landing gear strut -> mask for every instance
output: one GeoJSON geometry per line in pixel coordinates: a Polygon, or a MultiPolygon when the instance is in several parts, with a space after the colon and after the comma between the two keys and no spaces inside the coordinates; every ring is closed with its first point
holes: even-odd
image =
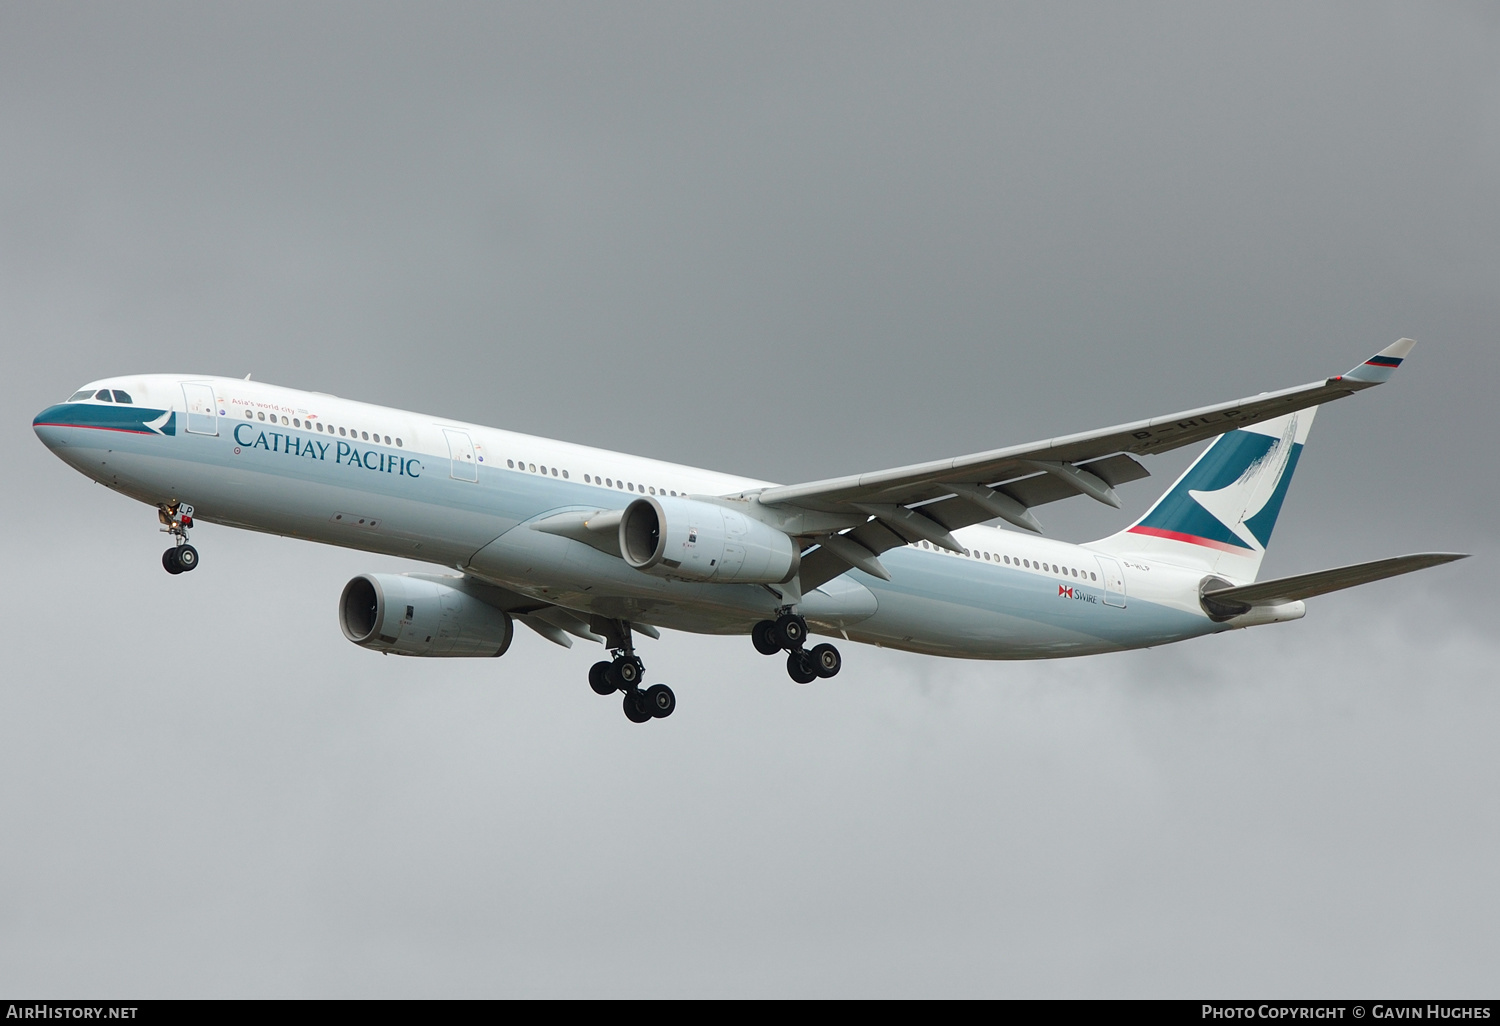
{"type": "MultiPolygon", "coordinates": [[[[613,660],[596,662],[590,669],[588,676],[591,689],[602,697],[623,691],[623,710],[630,722],[643,723],[651,719],[669,717],[675,709],[675,695],[666,684],[655,684],[643,690],[640,686],[644,673],[643,663],[634,652],[631,628],[627,621],[615,620],[605,622],[603,633],[613,655],[613,660]]],[[[602,626],[595,622],[595,630],[602,626]]]]}
{"type": "Polygon", "coordinates": [[[198,552],[188,541],[188,529],[193,526],[193,506],[175,500],[159,507],[159,519],[162,524],[162,532],[167,533],[173,538],[175,545],[163,553],[162,564],[168,573],[175,575],[196,569],[199,562],[198,552]]]}
{"type": "Polygon", "coordinates": [[[799,684],[808,684],[819,678],[831,678],[841,670],[841,655],[832,644],[819,644],[809,651],[802,648],[808,633],[805,618],[786,609],[774,620],[766,620],[756,623],[752,630],[752,640],[757,651],[767,655],[774,655],[785,650],[787,654],[787,671],[792,680],[799,684]]]}

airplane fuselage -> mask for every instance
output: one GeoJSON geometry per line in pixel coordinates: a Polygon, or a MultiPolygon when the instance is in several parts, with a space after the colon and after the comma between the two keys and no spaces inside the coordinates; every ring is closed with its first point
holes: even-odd
{"type": "MultiPolygon", "coordinates": [[[[528,526],[558,513],[621,508],[640,496],[689,496],[734,507],[771,483],[262,383],[205,376],[153,375],[105,379],[35,417],[35,431],[54,453],[86,476],[151,506],[190,503],[198,520],[417,560],[456,569],[551,606],[702,634],[743,634],[775,612],[784,599],[766,585],[688,581],[644,573],[597,547],[528,526]]],[[[918,541],[883,554],[890,581],[854,569],[801,596],[800,610],[814,632],[907,651],[966,658],[1015,659],[1073,656],[1156,645],[1240,626],[1209,619],[1199,604],[1200,571],[978,524],[955,531],[964,555],[918,541]]]]}

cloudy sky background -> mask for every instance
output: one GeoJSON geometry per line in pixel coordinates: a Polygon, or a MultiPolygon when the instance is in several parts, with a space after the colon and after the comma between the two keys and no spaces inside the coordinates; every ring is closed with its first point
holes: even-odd
{"type": "MultiPolygon", "coordinates": [[[[0,336],[4,350],[6,645],[0,716],[0,993],[44,996],[988,995],[992,996],[1493,995],[1500,928],[1496,479],[1493,401],[1500,364],[1500,15],[1492,5],[452,5],[48,5],[0,6],[0,336]],[[334,606],[347,577],[411,564],[205,525],[193,535],[205,562],[190,578],[162,574],[153,512],[77,476],[35,441],[29,419],[91,377],[158,370],[238,375],[787,482],[889,466],[1149,416],[1339,373],[1403,334],[1421,343],[1392,384],[1323,411],[1281,519],[1266,576],[1433,548],[1476,553],[1466,562],[1312,602],[1306,620],[1147,652],[1041,664],[961,663],[848,646],[839,679],[800,689],[745,641],[669,634],[642,653],[681,700],[673,719],[635,728],[583,682],[596,649],[559,649],[523,629],[502,661],[384,660],[346,643],[334,606]]],[[[1040,511],[1052,534],[1080,541],[1120,528],[1126,516],[1078,499],[1040,511]]],[[[1153,459],[1154,480],[1126,486],[1127,515],[1141,512],[1192,454],[1153,459]]]]}

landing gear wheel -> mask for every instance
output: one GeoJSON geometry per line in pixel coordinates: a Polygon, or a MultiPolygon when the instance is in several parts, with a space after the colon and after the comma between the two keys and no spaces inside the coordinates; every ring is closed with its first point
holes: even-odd
{"type": "Polygon", "coordinates": [[[811,683],[818,678],[818,674],[809,654],[801,651],[788,652],[787,665],[787,671],[792,680],[798,684],[805,685],[811,683]]]}
{"type": "Polygon", "coordinates": [[[195,548],[189,543],[176,548],[176,561],[182,572],[193,571],[198,565],[199,557],[195,548]]]}
{"type": "Polygon", "coordinates": [[[756,623],[752,630],[752,641],[757,651],[764,655],[774,655],[783,650],[776,634],[776,622],[765,620],[756,623]]]}
{"type": "Polygon", "coordinates": [[[653,718],[653,714],[643,701],[644,697],[640,692],[632,690],[626,692],[623,699],[623,709],[626,717],[633,723],[644,723],[653,718]]]}
{"type": "Polygon", "coordinates": [[[177,556],[178,550],[175,548],[171,548],[164,551],[162,558],[163,567],[170,574],[177,575],[183,572],[183,567],[179,564],[177,556]]]}
{"type": "Polygon", "coordinates": [[[671,715],[675,708],[675,696],[671,689],[663,683],[652,686],[645,691],[643,704],[654,718],[665,718],[671,715]]]}
{"type": "Polygon", "coordinates": [[[634,691],[643,674],[643,665],[638,658],[631,656],[616,658],[610,666],[609,674],[607,679],[614,685],[615,689],[629,692],[634,691]]]}
{"type": "Polygon", "coordinates": [[[810,662],[819,678],[830,678],[836,675],[841,668],[841,656],[837,649],[831,644],[819,644],[809,652],[810,662]]]}
{"type": "Polygon", "coordinates": [[[594,692],[600,695],[605,696],[612,694],[617,690],[609,678],[611,663],[607,661],[601,661],[592,665],[588,673],[589,684],[594,692]]]}
{"type": "Polygon", "coordinates": [[[801,616],[787,613],[778,617],[774,624],[774,635],[780,647],[790,652],[800,650],[807,636],[807,629],[805,621],[801,616]]]}

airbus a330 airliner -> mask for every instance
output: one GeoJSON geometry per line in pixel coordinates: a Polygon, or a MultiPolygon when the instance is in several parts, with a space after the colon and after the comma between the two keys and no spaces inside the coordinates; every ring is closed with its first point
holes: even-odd
{"type": "Polygon", "coordinates": [[[838,674],[842,659],[833,644],[806,645],[809,633],[934,655],[982,659],[1052,658],[1125,650],[1300,618],[1310,597],[1462,558],[1449,552],[1406,555],[1264,582],[1255,579],[1318,406],[1388,380],[1415,343],[1403,338],[1347,373],[1310,384],[1106,429],[899,468],[787,486],[246,380],[190,375],[126,376],[93,382],[34,417],[35,433],[58,457],[90,478],[153,507],[173,542],[161,561],[172,575],[196,569],[200,559],[187,534],[198,520],[425,561],[458,573],[361,574],[344,587],[337,609],[347,639],[379,653],[432,657],[493,657],[506,653],[516,621],[564,647],[577,638],[603,644],[613,657],[592,666],[588,682],[601,696],[622,693],[625,715],[635,723],[672,714],[676,696],[664,683],[646,687],[633,638],[665,628],[711,634],[749,634],[761,654],[785,653],[788,674],[800,684],[838,674]],[[1044,539],[1033,508],[1079,494],[1119,508],[1116,487],[1149,475],[1136,458],[1216,439],[1142,518],[1117,534],[1082,545],[1044,539]]]}

